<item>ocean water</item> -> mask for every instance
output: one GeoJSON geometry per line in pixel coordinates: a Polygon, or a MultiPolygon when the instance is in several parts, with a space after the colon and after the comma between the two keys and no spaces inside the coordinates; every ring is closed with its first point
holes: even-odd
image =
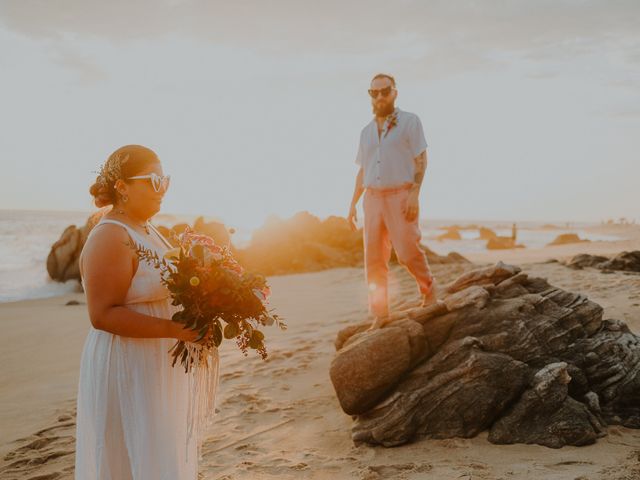
{"type": "MultiPolygon", "coordinates": [[[[50,279],[46,269],[46,260],[52,246],[60,237],[65,228],[70,225],[83,226],[92,212],[32,211],[0,210],[0,303],[27,299],[51,297],[78,290],[79,286],[77,280],[64,283],[55,282],[50,279]]],[[[181,222],[192,223],[197,216],[160,214],[153,218],[153,224],[169,226],[181,222]]],[[[247,243],[251,233],[240,228],[234,235],[233,240],[236,245],[243,245],[247,243]]]]}
{"type": "Polygon", "coordinates": [[[45,212],[0,210],[0,302],[4,302],[23,299],[53,296],[72,291],[77,287],[77,282],[68,282],[64,284],[51,281],[46,270],[46,259],[53,243],[58,240],[63,230],[71,224],[83,225],[88,217],[89,212],[45,212]]]}
{"type": "MultiPolygon", "coordinates": [[[[573,233],[578,234],[580,238],[592,241],[613,241],[620,239],[612,235],[596,234],[584,229],[595,224],[581,223],[566,225],[556,225],[558,229],[542,229],[543,223],[526,222],[522,224],[518,224],[516,242],[523,245],[527,248],[542,248],[551,242],[559,235],[566,233],[573,233]]],[[[463,254],[468,253],[477,253],[486,251],[486,245],[487,241],[478,239],[479,230],[460,230],[461,240],[438,240],[434,238],[447,231],[441,227],[455,223],[437,222],[442,225],[432,224],[422,225],[422,242],[438,254],[445,255],[453,251],[463,254]]],[[[471,221],[473,222],[457,223],[462,226],[469,224],[480,224],[485,227],[490,228],[499,236],[512,237],[511,225],[506,225],[502,222],[485,222],[471,221]]]]}
{"type": "MultiPolygon", "coordinates": [[[[64,284],[50,280],[46,268],[46,259],[54,242],[58,240],[64,229],[70,225],[83,226],[91,212],[27,211],[0,210],[0,303],[25,299],[52,297],[79,289],[77,281],[70,281],[64,284]]],[[[423,242],[439,254],[446,254],[454,250],[462,254],[484,251],[486,242],[475,238],[479,235],[477,230],[461,230],[462,239],[458,241],[440,241],[430,238],[444,232],[439,227],[456,223],[463,225],[471,223],[481,224],[493,229],[499,235],[511,236],[511,226],[494,222],[462,222],[442,221],[422,224],[423,242]]],[[[590,224],[575,224],[556,230],[540,230],[541,224],[523,224],[518,233],[518,241],[530,248],[542,247],[553,240],[559,233],[570,232],[578,233],[582,238],[608,241],[617,239],[616,237],[592,234],[582,230],[590,224]]],[[[154,224],[170,226],[179,222],[193,223],[195,216],[160,214],[153,219],[154,224]]],[[[233,236],[233,241],[236,246],[242,247],[247,245],[251,234],[250,230],[239,228],[233,236]]]]}

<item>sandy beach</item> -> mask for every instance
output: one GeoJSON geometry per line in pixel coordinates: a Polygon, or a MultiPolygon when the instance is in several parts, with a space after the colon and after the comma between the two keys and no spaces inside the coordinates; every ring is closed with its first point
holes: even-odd
{"type": "MultiPolygon", "coordinates": [[[[350,437],[351,418],[341,411],[328,376],[329,366],[334,354],[334,337],[342,327],[366,319],[366,291],[361,268],[343,268],[314,273],[271,277],[272,304],[290,325],[286,332],[268,331],[269,360],[264,362],[254,355],[246,359],[229,343],[221,349],[222,373],[218,401],[219,415],[204,441],[200,470],[202,479],[267,479],[271,478],[348,479],[573,479],[640,479],[640,431],[614,426],[595,445],[554,449],[533,445],[492,445],[484,433],[473,439],[421,440],[413,444],[389,449],[354,445],[350,437]]],[[[0,479],[73,479],[75,423],[74,410],[80,354],[89,324],[83,294],[75,293],[58,297],[1,304],[0,370],[0,479]],[[79,305],[65,305],[72,299],[79,305]]],[[[520,265],[529,274],[544,277],[561,288],[582,293],[603,306],[606,317],[625,321],[634,332],[640,332],[640,275],[619,272],[606,274],[594,269],[572,270],[548,259],[562,260],[578,253],[614,254],[624,250],[640,249],[640,235],[636,227],[626,227],[624,239],[617,242],[594,242],[531,250],[494,251],[468,256],[478,265],[502,260],[520,265]]],[[[393,268],[391,291],[396,309],[410,306],[418,300],[412,280],[401,268],[393,268]]],[[[445,283],[476,265],[439,265],[432,267],[439,282],[445,283]]]]}

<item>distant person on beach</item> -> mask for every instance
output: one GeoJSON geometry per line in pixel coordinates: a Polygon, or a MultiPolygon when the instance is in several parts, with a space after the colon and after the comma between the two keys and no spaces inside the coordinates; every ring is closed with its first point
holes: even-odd
{"type": "Polygon", "coordinates": [[[395,79],[389,74],[378,74],[373,77],[369,91],[374,117],[361,131],[356,163],[360,167],[357,174],[353,196],[348,215],[348,219],[354,230],[357,219],[356,206],[363,192],[365,268],[369,295],[369,309],[374,318],[371,329],[383,325],[389,313],[388,304],[388,265],[392,245],[400,263],[404,265],[415,278],[425,306],[436,301],[434,282],[425,254],[420,245],[421,233],[419,226],[419,195],[427,164],[427,146],[421,122],[418,116],[395,107],[397,92],[395,79]]]}

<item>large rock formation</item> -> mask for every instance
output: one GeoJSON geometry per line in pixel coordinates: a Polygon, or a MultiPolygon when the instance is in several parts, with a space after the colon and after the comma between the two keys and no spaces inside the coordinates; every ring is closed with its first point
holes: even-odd
{"type": "MultiPolygon", "coordinates": [[[[103,209],[91,215],[84,226],[80,228],[74,225],[68,226],[61,235],[60,239],[53,244],[47,260],[47,270],[52,280],[63,282],[73,279],[80,280],[79,263],[79,256],[90,232],[100,219],[108,210],[103,209]]],[[[230,233],[223,223],[215,222],[206,222],[202,217],[198,217],[192,226],[185,223],[180,223],[170,227],[158,226],[158,230],[170,242],[176,244],[174,234],[182,234],[187,227],[211,237],[220,245],[230,245],[230,233]]]]}
{"type": "Polygon", "coordinates": [[[472,436],[489,429],[489,440],[496,443],[536,443],[552,447],[592,443],[605,432],[604,427],[608,423],[640,428],[640,338],[629,331],[625,324],[616,320],[603,320],[603,308],[583,296],[554,287],[542,278],[531,278],[517,267],[499,263],[494,266],[467,272],[445,288],[442,302],[422,309],[416,309],[394,318],[380,329],[369,331],[367,322],[349,327],[339,333],[336,342],[337,353],[331,365],[330,375],[343,411],[355,417],[352,435],[354,441],[391,446],[403,444],[421,436],[440,438],[472,436]]]}
{"type": "MultiPolygon", "coordinates": [[[[237,250],[237,258],[248,269],[267,275],[298,273],[341,267],[358,267],[363,265],[363,230],[353,230],[344,217],[331,216],[323,220],[307,212],[300,212],[289,219],[283,220],[272,216],[264,226],[254,232],[249,246],[237,250]]],[[[469,263],[462,255],[452,252],[445,256],[438,255],[423,245],[422,247],[430,264],[469,263]]],[[[398,262],[394,252],[391,257],[391,262],[398,262]]]]}
{"type": "Polygon", "coordinates": [[[284,221],[277,217],[270,217],[264,226],[254,232],[249,246],[237,252],[239,261],[248,268],[266,275],[306,272],[338,267],[359,266],[363,261],[362,233],[352,231],[346,219],[338,217],[330,217],[324,220],[305,212],[301,212],[284,221]]]}
{"type": "MultiPolygon", "coordinates": [[[[301,212],[286,221],[275,217],[270,218],[263,227],[254,232],[250,245],[243,249],[236,248],[231,241],[230,232],[223,223],[215,222],[205,222],[201,216],[195,221],[193,226],[183,223],[169,227],[159,227],[160,232],[170,241],[174,241],[172,233],[180,234],[187,227],[210,236],[220,245],[229,245],[239,262],[249,270],[265,275],[274,275],[307,272],[340,267],[355,267],[363,265],[363,239],[362,230],[353,231],[345,218],[333,216],[323,220],[306,212],[301,212]]],[[[82,230],[72,226],[67,228],[58,242],[54,246],[47,265],[52,279],[64,281],[71,278],[79,279],[78,258],[90,230],[96,222],[94,218],[82,230]]],[[[422,245],[430,264],[469,263],[462,255],[452,252],[445,256],[439,255],[422,245]]],[[[394,253],[391,258],[391,262],[398,262],[394,253]]],[[[97,218],[105,212],[101,212],[97,218]]]]}
{"type": "Polygon", "coordinates": [[[98,213],[90,216],[85,225],[79,228],[74,225],[67,227],[61,235],[60,239],[55,242],[52,246],[46,262],[47,271],[51,278],[56,281],[65,282],[72,279],[80,280],[79,263],[79,257],[85,242],[91,230],[100,218],[102,214],[98,213]]]}

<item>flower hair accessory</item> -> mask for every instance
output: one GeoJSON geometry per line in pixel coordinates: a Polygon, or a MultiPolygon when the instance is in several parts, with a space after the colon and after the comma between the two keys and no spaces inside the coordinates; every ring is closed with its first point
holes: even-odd
{"type": "Polygon", "coordinates": [[[122,167],[129,159],[129,154],[123,155],[119,153],[109,158],[100,168],[98,175],[98,182],[106,186],[113,184],[117,180],[122,178],[122,167]]]}

